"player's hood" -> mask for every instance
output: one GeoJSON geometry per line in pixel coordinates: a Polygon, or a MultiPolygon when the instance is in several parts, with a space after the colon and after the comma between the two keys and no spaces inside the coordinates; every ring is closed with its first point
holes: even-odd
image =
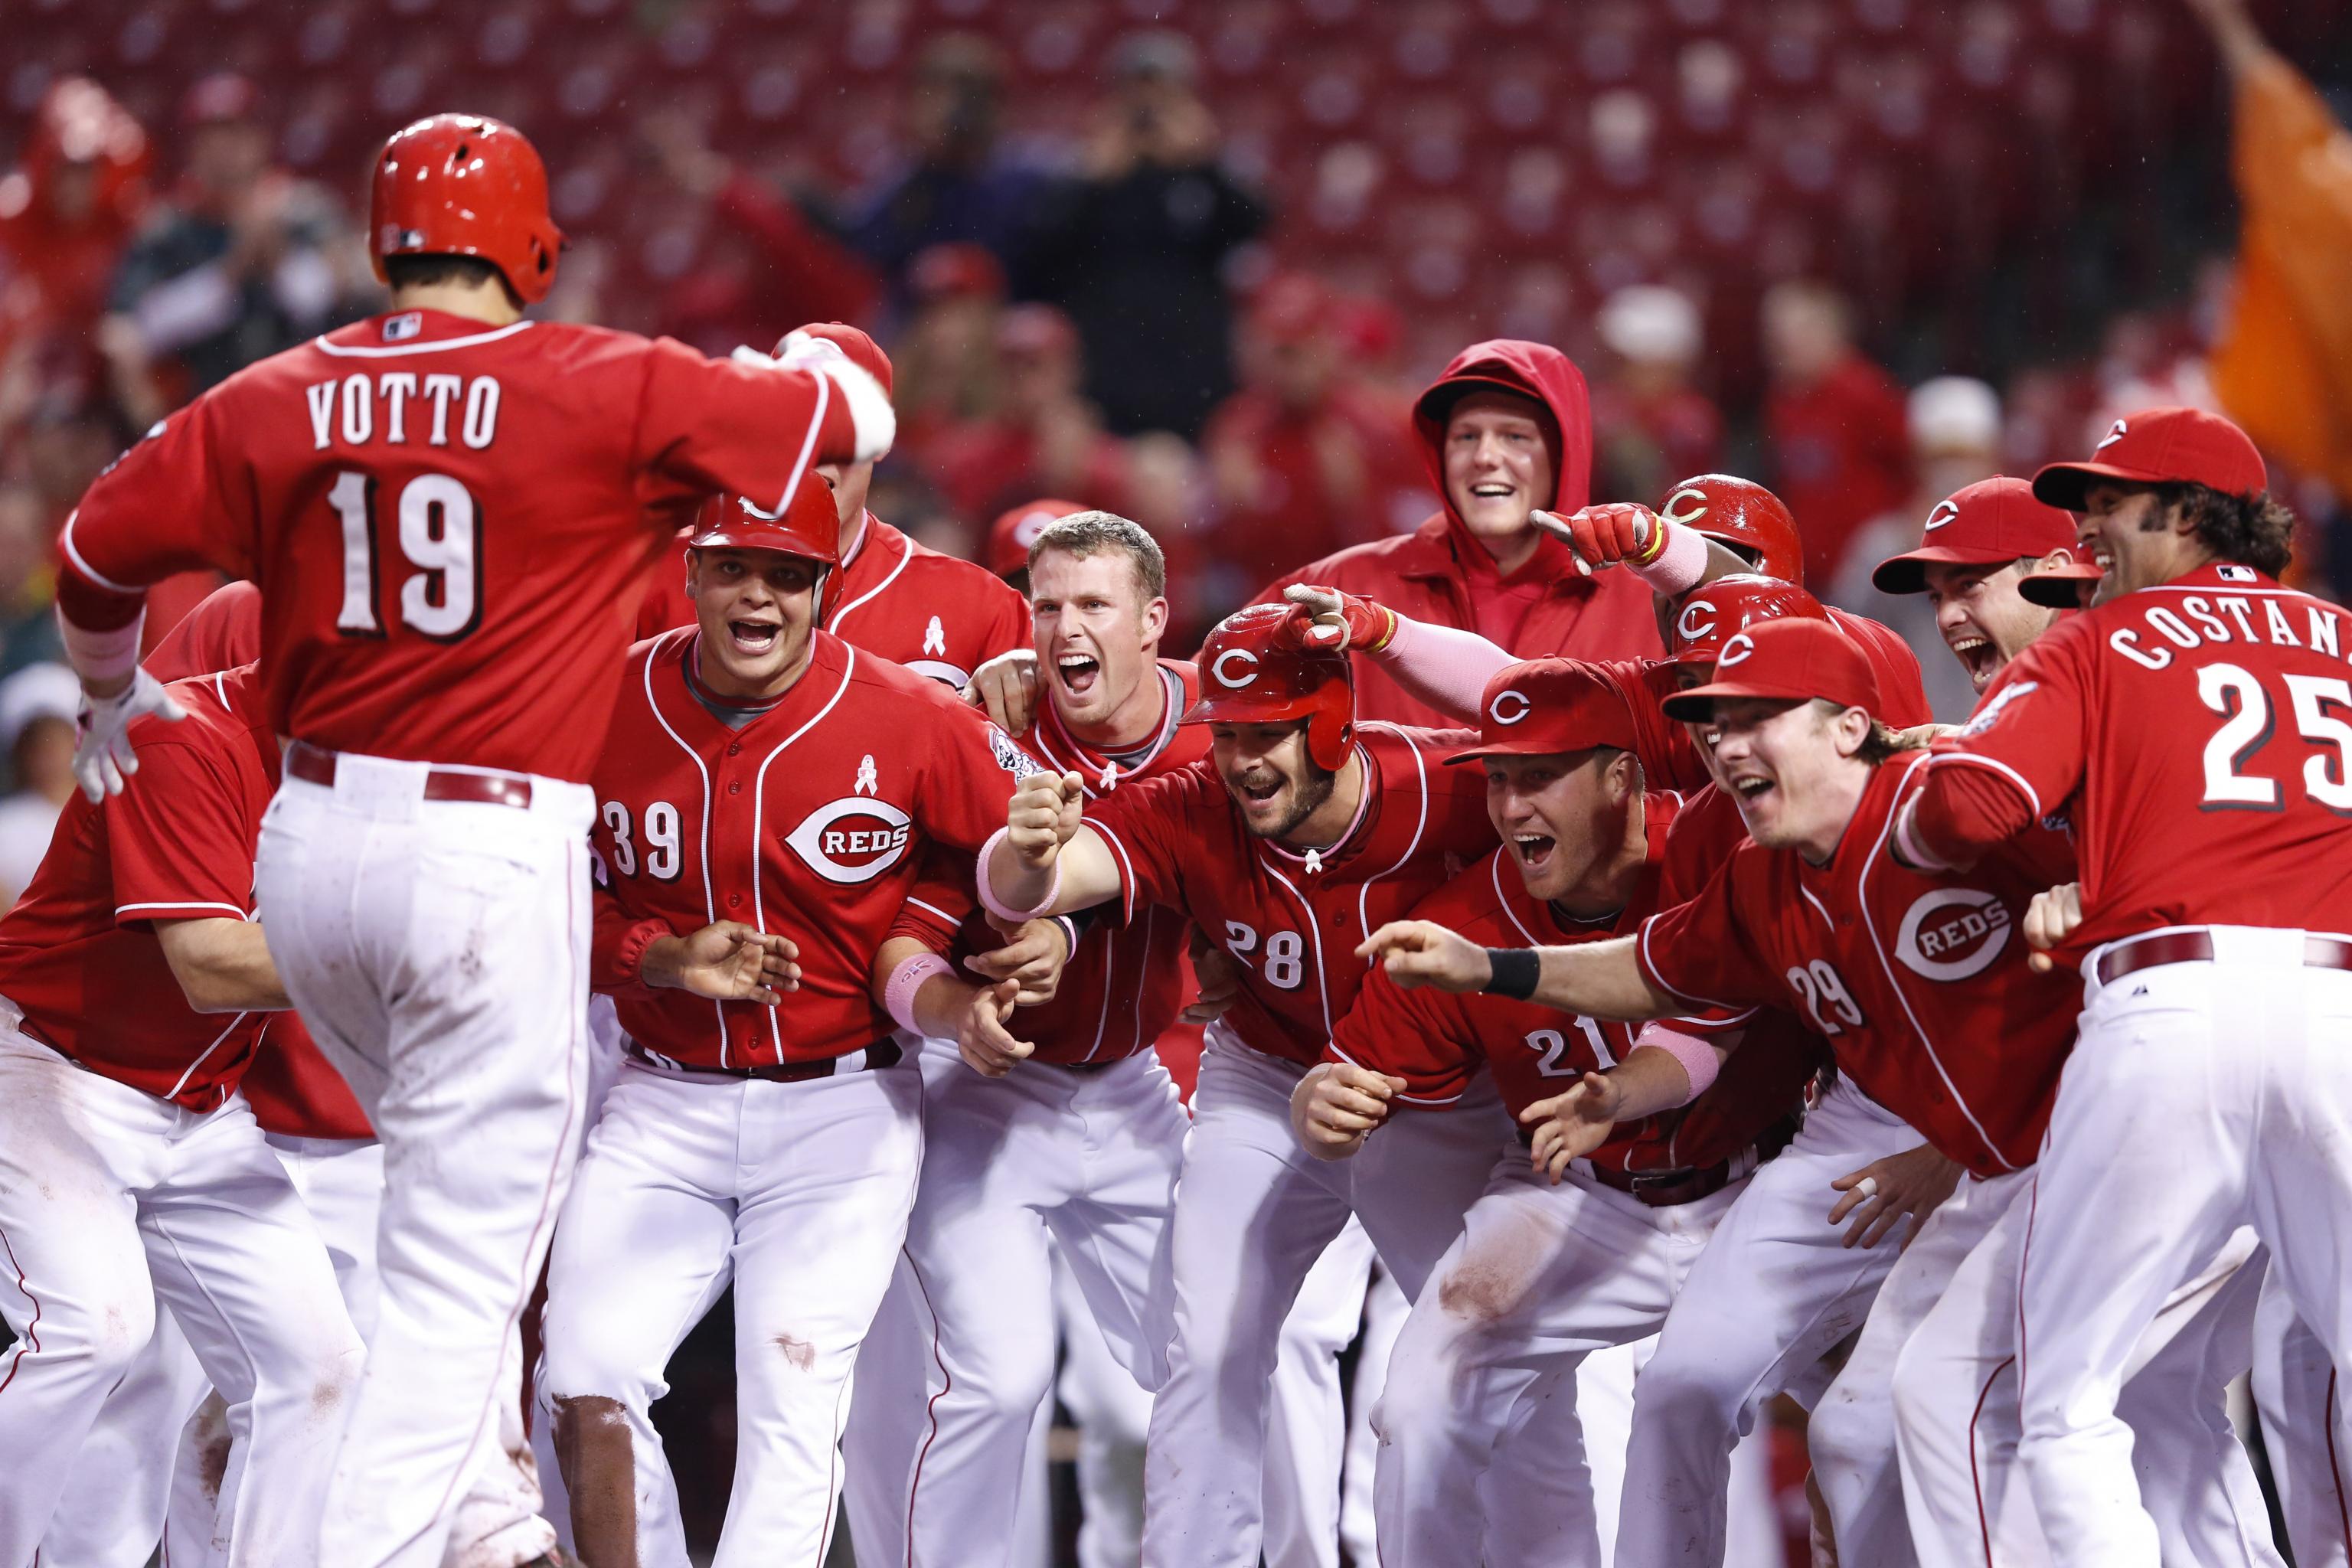
{"type": "Polygon", "coordinates": [[[1588,504],[1591,463],[1591,426],[1589,396],[1584,376],[1565,353],[1549,345],[1520,340],[1498,339],[1474,343],[1458,353],[1413,405],[1413,426],[1433,488],[1440,497],[1451,529],[1466,537],[1466,530],[1445,484],[1443,443],[1445,426],[1454,402],[1473,389],[1498,388],[1535,399],[1549,411],[1555,428],[1549,439],[1558,485],[1548,509],[1566,514],[1588,504]]]}

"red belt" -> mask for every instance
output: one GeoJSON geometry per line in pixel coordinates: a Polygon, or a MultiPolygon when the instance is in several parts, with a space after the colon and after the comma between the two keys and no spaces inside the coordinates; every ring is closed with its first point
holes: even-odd
{"type": "MultiPolygon", "coordinates": [[[[624,1049],[629,1058],[656,1071],[770,1081],[796,1082],[829,1078],[844,1070],[845,1057],[794,1063],[776,1063],[741,1067],[712,1067],[677,1063],[648,1051],[633,1040],[627,1040],[624,1049]]],[[[897,1040],[886,1037],[866,1047],[863,1070],[880,1070],[898,1066],[903,1056],[897,1040]]]]}
{"type": "MultiPolygon", "coordinates": [[[[2111,984],[2130,974],[2145,969],[2175,963],[2212,961],[2217,953],[2210,932],[2200,930],[2162,932],[2118,942],[2103,954],[2097,963],[2097,977],[2103,984],[2111,984]]],[[[2352,971],[2352,942],[2328,936],[2306,935],[2302,964],[2314,968],[2352,971]]]]}
{"type": "MultiPolygon", "coordinates": [[[[529,779],[516,774],[435,769],[427,772],[422,797],[427,800],[499,805],[527,810],[532,802],[532,784],[529,779]]],[[[290,743],[284,755],[284,772],[307,783],[331,787],[337,779],[339,754],[297,741],[290,743]]]]}

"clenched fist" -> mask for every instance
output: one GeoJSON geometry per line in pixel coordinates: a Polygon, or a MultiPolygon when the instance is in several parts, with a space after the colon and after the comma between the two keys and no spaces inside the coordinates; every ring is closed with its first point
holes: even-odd
{"type": "Polygon", "coordinates": [[[1386,1121],[1391,1098],[1405,1087],[1405,1081],[1345,1062],[1320,1064],[1309,1070],[1294,1091],[1291,1101],[1293,1128],[1307,1152],[1318,1159],[1339,1160],[1354,1154],[1370,1131],[1386,1121]]]}
{"type": "Polygon", "coordinates": [[[1323,586],[1297,584],[1285,590],[1285,598],[1297,608],[1280,630],[1290,645],[1312,650],[1379,652],[1396,634],[1397,619],[1393,612],[1368,598],[1323,586]]]}
{"type": "Polygon", "coordinates": [[[1357,957],[1382,962],[1391,978],[1404,990],[1428,986],[1459,994],[1481,991],[1493,978],[1493,968],[1485,948],[1443,926],[1425,921],[1387,922],[1355,950],[1357,957]]]}
{"type": "Polygon", "coordinates": [[[1564,517],[1539,510],[1529,514],[1534,524],[1567,542],[1580,572],[1588,575],[1601,568],[1625,562],[1644,565],[1655,558],[1664,543],[1664,526],[1650,510],[1637,503],[1619,502],[1587,507],[1564,517]]]}
{"type": "Polygon", "coordinates": [[[1024,777],[1008,805],[1008,842],[1024,868],[1042,872],[1052,868],[1061,848],[1076,834],[1082,817],[1083,783],[1076,772],[1060,773],[1037,773],[1024,777]]]}
{"type": "Polygon", "coordinates": [[[2023,921],[2024,937],[2032,951],[2029,956],[2029,966],[2037,973],[2047,973],[2056,965],[2049,951],[2062,944],[2083,921],[2080,882],[2069,882],[2033,896],[2023,921]]]}

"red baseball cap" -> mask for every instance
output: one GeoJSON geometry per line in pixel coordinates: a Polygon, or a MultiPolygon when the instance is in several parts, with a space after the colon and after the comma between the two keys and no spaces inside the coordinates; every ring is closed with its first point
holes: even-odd
{"type": "Polygon", "coordinates": [[[1551,658],[1520,662],[1502,668],[1487,681],[1482,697],[1478,746],[1444,758],[1448,766],[1499,755],[1547,755],[1576,752],[1604,745],[1628,751],[1637,748],[1633,721],[1622,693],[1593,667],[1575,659],[1551,658]]]}
{"type": "Polygon", "coordinates": [[[1053,521],[1087,509],[1078,503],[1053,499],[1041,499],[1006,510],[991,525],[982,559],[990,571],[1002,578],[1028,568],[1031,545],[1046,526],[1053,521]]]}
{"type": "Polygon", "coordinates": [[[2092,462],[2046,465],[2035,474],[2032,488],[2037,500],[2073,511],[2084,510],[2086,490],[2095,480],[2105,479],[2141,484],[2190,481],[2230,495],[2253,496],[2268,489],[2266,470],[2259,451],[2242,430],[2225,417],[2199,409],[2176,406],[2143,410],[2116,420],[2095,447],[2092,462]]]}
{"type": "Polygon", "coordinates": [[[2095,581],[2104,574],[2086,546],[2076,542],[2069,546],[2073,559],[2067,564],[2042,568],[2021,580],[2018,592],[2030,602],[2053,608],[2074,609],[2080,607],[2079,585],[2085,581],[2095,581]]]}
{"type": "Polygon", "coordinates": [[[2025,557],[2039,557],[2071,545],[2076,533],[2073,514],[2036,500],[2034,487],[2020,478],[1998,477],[1964,487],[1936,505],[1924,521],[1921,547],[1880,563],[1871,579],[1877,590],[1895,595],[1924,593],[1927,563],[1974,565],[2003,564],[2025,557]]]}
{"type": "Polygon", "coordinates": [[[1826,700],[1843,708],[1858,707],[1875,716],[1882,703],[1876,681],[1861,644],[1841,632],[1832,622],[1784,617],[1759,623],[1728,638],[1717,655],[1713,681],[1664,698],[1661,706],[1668,717],[1689,722],[1706,722],[1717,699],[1826,700]]]}
{"type": "Polygon", "coordinates": [[[806,323],[777,343],[774,353],[782,355],[795,335],[825,339],[839,346],[847,358],[874,377],[887,396],[893,394],[893,370],[888,357],[871,335],[852,325],[837,321],[806,323]]]}

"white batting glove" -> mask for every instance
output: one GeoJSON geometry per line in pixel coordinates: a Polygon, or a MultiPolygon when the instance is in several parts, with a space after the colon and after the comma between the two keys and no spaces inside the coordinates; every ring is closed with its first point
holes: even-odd
{"type": "Polygon", "coordinates": [[[95,805],[124,790],[127,777],[137,771],[138,763],[126,732],[132,721],[145,714],[177,721],[187,714],[168,694],[164,686],[143,668],[134,670],[131,684],[121,693],[107,699],[84,698],[80,733],[72,769],[85,796],[95,805]]]}

